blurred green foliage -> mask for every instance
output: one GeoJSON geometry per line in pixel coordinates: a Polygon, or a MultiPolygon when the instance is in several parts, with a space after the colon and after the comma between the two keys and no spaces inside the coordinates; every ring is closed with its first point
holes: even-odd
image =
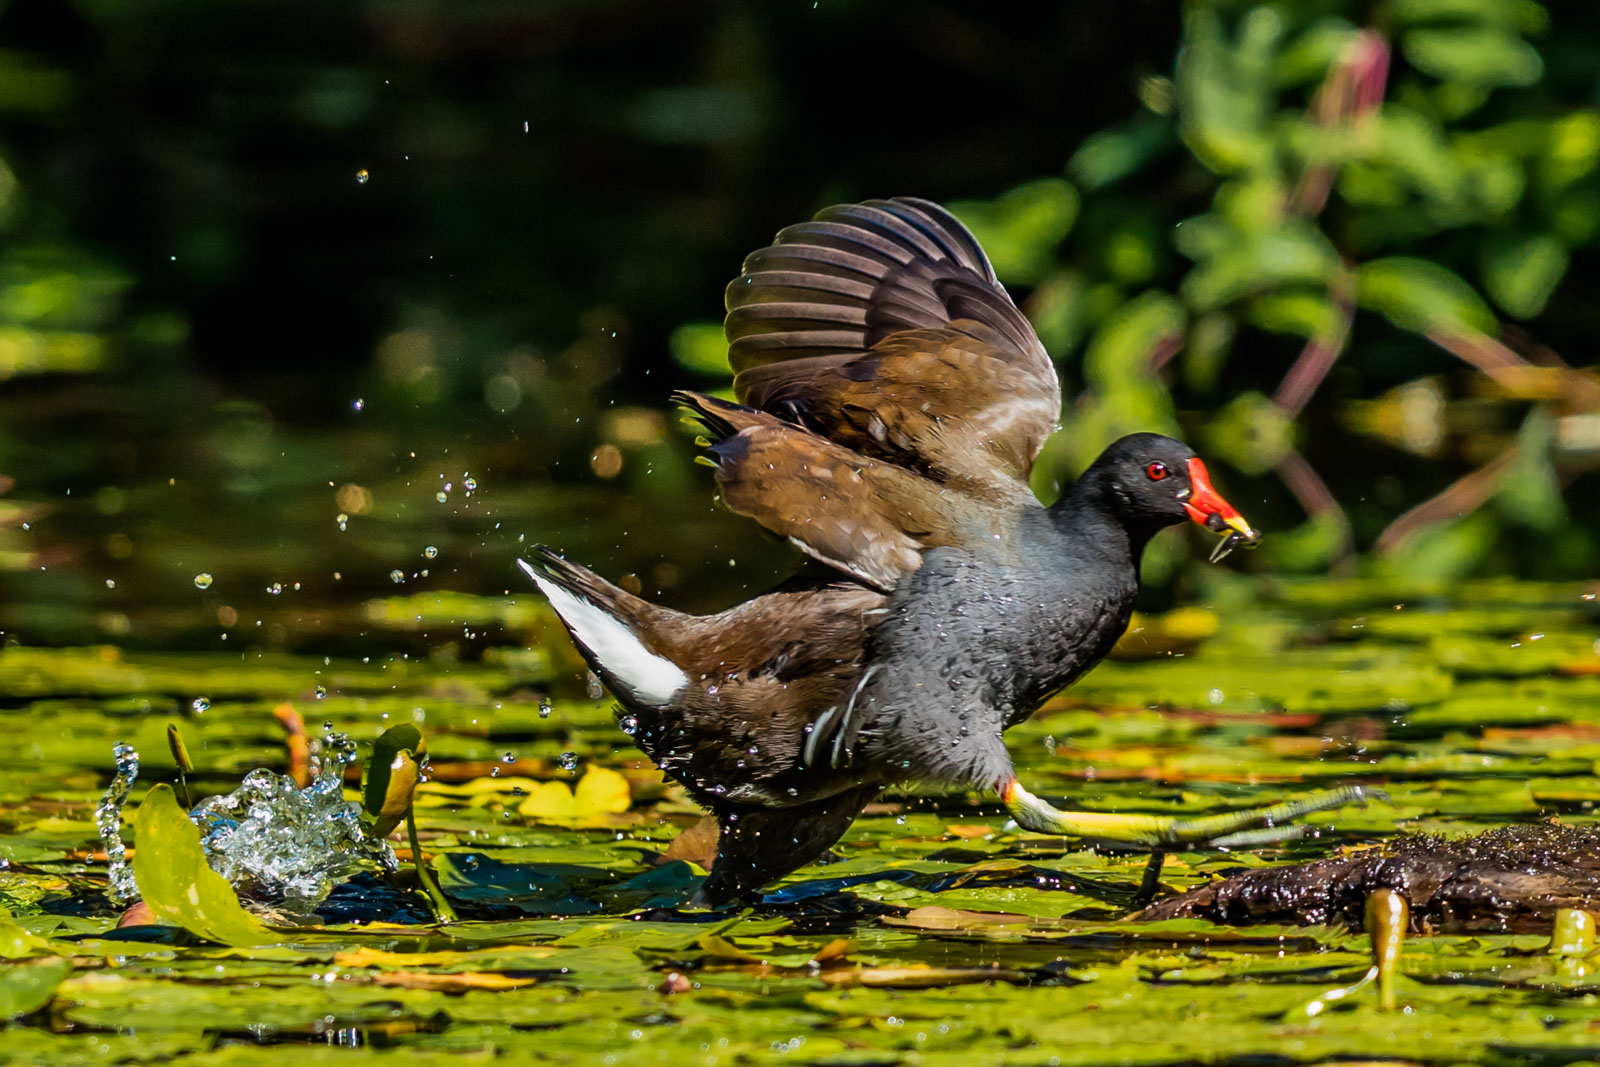
{"type": "MultiPolygon", "coordinates": [[[[1567,363],[1592,364],[1589,351],[1555,353],[1535,337],[1575,254],[1592,254],[1600,237],[1600,109],[1559,103],[1540,88],[1561,31],[1544,7],[1529,0],[1392,0],[1386,3],[1195,0],[1184,7],[1182,40],[1170,75],[1149,73],[1139,87],[1142,109],[1118,125],[1089,136],[1067,155],[1064,174],[1024,183],[992,200],[951,203],[987,247],[1002,281],[1027,296],[1025,307],[1068,381],[1069,405],[1035,472],[1035,489],[1048,500],[1112,438],[1141,429],[1183,433],[1248,476],[1276,473],[1307,516],[1302,527],[1271,539],[1265,552],[1277,568],[1316,570],[1346,561],[1356,544],[1347,514],[1301,450],[1313,435],[1363,435],[1376,450],[1398,449],[1480,468],[1433,499],[1407,486],[1408,516],[1363,514],[1361,548],[1376,543],[1388,566],[1439,577],[1480,567],[1517,527],[1552,537],[1568,522],[1562,487],[1600,458],[1600,379],[1567,363]],[[1407,380],[1448,376],[1430,411],[1405,413],[1407,380]],[[1346,372],[1334,402],[1313,404],[1337,365],[1346,372]],[[1451,430],[1457,405],[1480,409],[1465,433],[1451,430]],[[1352,395],[1376,386],[1396,389],[1356,405],[1352,395]]],[[[1597,547],[1586,533],[1568,557],[1593,565],[1597,547]]],[[[1163,575],[1176,557],[1158,550],[1151,570],[1163,575]]],[[[702,343],[694,352],[699,368],[711,362],[702,343]]]]}

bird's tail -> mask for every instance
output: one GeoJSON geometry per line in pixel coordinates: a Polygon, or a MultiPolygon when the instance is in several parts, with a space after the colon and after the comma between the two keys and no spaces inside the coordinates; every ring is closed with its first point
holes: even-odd
{"type": "Polygon", "coordinates": [[[650,636],[650,615],[664,612],[562,557],[545,545],[534,546],[531,561],[518,559],[518,565],[548,599],[587,662],[615,692],[649,706],[662,706],[689,682],[681,668],[657,650],[650,636]]]}

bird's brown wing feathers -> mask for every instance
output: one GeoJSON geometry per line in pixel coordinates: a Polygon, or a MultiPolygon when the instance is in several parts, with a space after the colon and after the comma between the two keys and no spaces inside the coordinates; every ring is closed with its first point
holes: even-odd
{"type": "Polygon", "coordinates": [[[1053,366],[1028,321],[997,282],[989,262],[971,234],[950,213],[928,201],[900,198],[828,208],[811,221],[781,230],[774,244],[752,254],[727,292],[726,330],[739,401],[812,430],[868,457],[891,462],[1000,505],[1019,502],[1031,465],[1060,412],[1060,388],[1053,366]]]}
{"type": "Polygon", "coordinates": [[[788,538],[810,556],[879,589],[891,590],[900,578],[918,569],[924,549],[994,538],[1016,514],[933,481],[918,472],[868,456],[765,412],[686,392],[676,398],[696,413],[718,440],[710,446],[722,503],[735,513],[755,519],[770,530],[788,538]]]}

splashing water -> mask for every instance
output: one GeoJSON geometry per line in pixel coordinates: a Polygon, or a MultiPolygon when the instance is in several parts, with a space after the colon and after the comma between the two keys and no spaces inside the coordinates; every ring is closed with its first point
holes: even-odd
{"type": "Polygon", "coordinates": [[[249,900],[277,905],[289,915],[309,915],[339,881],[374,865],[391,872],[398,866],[389,844],[366,833],[360,822],[361,806],[343,799],[342,786],[345,768],[357,760],[356,745],[347,735],[330,731],[324,735],[323,750],[313,782],[302,790],[290,778],[261,768],[248,773],[233,794],[206,799],[191,815],[202,831],[202,843],[211,866],[249,900]]]}
{"type": "Polygon", "coordinates": [[[139,771],[139,755],[132,746],[119,741],[113,747],[115,775],[95,811],[97,829],[109,861],[107,895],[115,904],[124,905],[138,899],[139,894],[132,869],[121,834],[121,813],[139,771]]]}
{"type": "MultiPolygon", "coordinates": [[[[303,790],[290,778],[265,769],[252,770],[233,793],[206,799],[189,814],[200,830],[208,864],[232,884],[248,909],[271,912],[276,918],[309,917],[336,884],[362,870],[376,867],[391,873],[399,867],[389,844],[368,834],[360,821],[361,806],[343,799],[344,769],[357,760],[357,746],[345,733],[326,731],[313,781],[303,790]]],[[[108,896],[121,905],[138,899],[139,894],[120,834],[121,812],[138,772],[138,755],[129,745],[116,744],[117,774],[96,811],[97,825],[111,863],[108,896]]]]}

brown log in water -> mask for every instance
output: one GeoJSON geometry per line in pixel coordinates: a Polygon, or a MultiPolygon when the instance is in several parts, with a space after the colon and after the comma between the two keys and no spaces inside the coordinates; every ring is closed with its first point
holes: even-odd
{"type": "Polygon", "coordinates": [[[1546,824],[1509,826],[1468,838],[1450,839],[1432,835],[1404,836],[1381,847],[1298,865],[1248,871],[1155,903],[1136,917],[1145,920],[1192,917],[1234,925],[1273,922],[1361,924],[1366,897],[1377,889],[1394,889],[1410,903],[1412,929],[1448,932],[1547,932],[1558,908],[1600,908],[1600,828],[1546,824]]]}

